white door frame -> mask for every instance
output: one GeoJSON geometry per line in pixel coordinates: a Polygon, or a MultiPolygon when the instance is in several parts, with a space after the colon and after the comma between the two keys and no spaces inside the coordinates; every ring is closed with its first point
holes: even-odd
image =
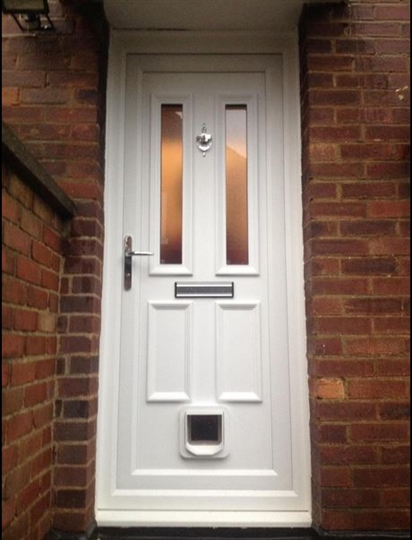
{"type": "Polygon", "coordinates": [[[263,526],[282,527],[311,526],[309,407],[307,375],[303,271],[303,244],[301,184],[299,89],[297,33],[273,37],[271,33],[217,32],[168,32],[112,31],[110,50],[107,95],[105,215],[105,243],[103,275],[102,324],[100,346],[99,411],[98,420],[96,479],[96,520],[100,526],[263,526]],[[293,456],[293,479],[306,502],[304,510],[289,512],[175,512],[111,510],[107,503],[108,496],[115,491],[115,459],[112,463],[108,457],[115,455],[116,445],[119,366],[122,270],[123,190],[122,180],[124,164],[118,157],[123,155],[124,139],[126,58],[128,54],[195,54],[252,53],[281,55],[283,65],[283,127],[285,180],[284,191],[288,312],[287,316],[289,332],[288,340],[290,365],[291,424],[293,456]]]}

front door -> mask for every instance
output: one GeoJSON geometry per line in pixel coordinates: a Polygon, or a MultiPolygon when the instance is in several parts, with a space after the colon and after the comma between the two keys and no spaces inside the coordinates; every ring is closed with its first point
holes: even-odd
{"type": "Polygon", "coordinates": [[[194,57],[134,55],[128,59],[125,88],[124,157],[124,199],[122,240],[119,363],[114,392],[117,397],[116,431],[111,446],[112,488],[102,507],[128,513],[129,523],[146,524],[148,515],[158,515],[158,524],[165,524],[172,515],[194,516],[211,512],[221,516],[243,512],[249,516],[305,511],[307,503],[294,469],[300,450],[294,441],[290,380],[287,280],[284,207],[284,163],[282,91],[282,65],[279,58],[262,56],[194,57]]]}

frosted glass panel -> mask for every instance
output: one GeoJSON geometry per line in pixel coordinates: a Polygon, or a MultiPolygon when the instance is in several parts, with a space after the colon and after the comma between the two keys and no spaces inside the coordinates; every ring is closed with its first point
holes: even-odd
{"type": "Polygon", "coordinates": [[[226,261],[228,265],[245,265],[249,263],[248,244],[248,213],[247,186],[248,182],[247,173],[247,105],[226,105],[225,117],[226,123],[226,237],[226,261]]]}
{"type": "Polygon", "coordinates": [[[182,264],[182,198],[183,176],[183,105],[165,104],[161,108],[161,239],[160,260],[161,264],[182,264]]]}

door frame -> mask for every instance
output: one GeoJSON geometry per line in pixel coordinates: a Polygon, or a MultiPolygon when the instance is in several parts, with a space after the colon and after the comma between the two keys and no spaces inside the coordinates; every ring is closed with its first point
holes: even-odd
{"type": "Polygon", "coordinates": [[[95,514],[99,526],[182,526],[303,527],[311,525],[309,405],[306,352],[303,265],[303,239],[301,182],[298,45],[297,33],[274,36],[268,32],[200,32],[179,32],[111,31],[107,94],[105,197],[105,236],[103,270],[102,322],[100,344],[99,403],[96,468],[96,499],[95,514]],[[287,282],[290,374],[290,385],[292,448],[298,452],[293,458],[293,477],[299,480],[306,504],[303,512],[164,512],[154,511],[138,512],[108,509],[105,500],[115,488],[115,470],[107,462],[107,453],[115,455],[116,438],[112,436],[117,430],[118,377],[121,321],[121,294],[123,245],[119,231],[123,230],[123,164],[119,158],[123,153],[124,142],[126,58],[130,54],[203,54],[274,54],[282,56],[283,72],[283,127],[285,180],[284,189],[287,282]]]}

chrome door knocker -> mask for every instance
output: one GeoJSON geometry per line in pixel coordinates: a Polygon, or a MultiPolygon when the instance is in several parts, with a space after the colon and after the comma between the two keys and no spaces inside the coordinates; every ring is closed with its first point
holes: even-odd
{"type": "Polygon", "coordinates": [[[196,137],[196,140],[198,148],[203,154],[203,158],[205,156],[207,151],[211,148],[212,144],[212,137],[211,135],[207,133],[207,129],[205,124],[203,124],[202,130],[201,134],[196,137]]]}

